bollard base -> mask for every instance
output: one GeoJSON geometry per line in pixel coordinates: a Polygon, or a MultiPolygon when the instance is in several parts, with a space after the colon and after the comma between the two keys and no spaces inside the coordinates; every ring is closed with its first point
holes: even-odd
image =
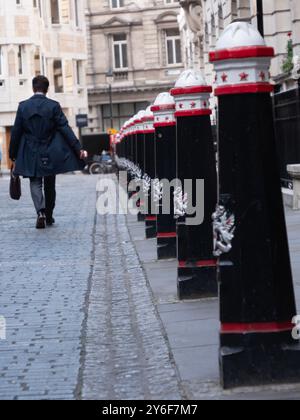
{"type": "Polygon", "coordinates": [[[159,260],[168,259],[173,259],[177,257],[177,251],[176,232],[175,234],[169,237],[161,237],[159,233],[157,236],[157,250],[158,258],[159,260]]]}
{"type": "Polygon", "coordinates": [[[137,218],[138,222],[144,222],[145,220],[145,215],[141,213],[138,213],[137,218]]]}
{"type": "Polygon", "coordinates": [[[148,239],[152,239],[157,237],[157,221],[156,217],[147,217],[145,218],[146,234],[146,238],[148,239]]]}
{"type": "Polygon", "coordinates": [[[279,344],[270,344],[266,345],[261,342],[255,346],[235,347],[221,347],[220,354],[220,361],[221,383],[224,389],[231,389],[239,387],[283,384],[294,383],[300,383],[300,345],[294,341],[292,345],[289,341],[279,344]]]}
{"type": "Polygon", "coordinates": [[[178,280],[177,284],[178,288],[178,295],[179,299],[195,299],[213,297],[218,297],[217,270],[217,266],[212,266],[210,267],[179,267],[178,272],[178,280]]]}

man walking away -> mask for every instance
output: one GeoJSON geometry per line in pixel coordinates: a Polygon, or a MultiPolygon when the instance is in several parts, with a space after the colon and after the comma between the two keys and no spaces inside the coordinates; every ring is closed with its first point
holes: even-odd
{"type": "Polygon", "coordinates": [[[14,163],[14,173],[29,179],[32,199],[38,216],[36,225],[36,229],[45,229],[46,225],[51,226],[55,223],[53,216],[56,198],[56,192],[55,187],[56,175],[84,169],[84,159],[87,155],[76,136],[70,127],[59,103],[47,98],[49,87],[49,80],[43,76],[38,76],[33,79],[33,88],[34,96],[19,105],[14,126],[12,130],[9,154],[11,159],[14,163]]]}

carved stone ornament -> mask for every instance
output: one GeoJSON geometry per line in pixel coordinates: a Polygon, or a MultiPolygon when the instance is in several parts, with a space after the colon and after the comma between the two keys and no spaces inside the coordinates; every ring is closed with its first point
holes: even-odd
{"type": "Polygon", "coordinates": [[[163,195],[163,184],[159,179],[155,178],[153,181],[152,185],[153,191],[153,199],[154,203],[157,203],[162,199],[163,195]]]}
{"type": "Polygon", "coordinates": [[[183,188],[179,187],[174,191],[174,215],[177,219],[186,215],[186,213],[188,206],[188,198],[187,193],[184,194],[182,189],[183,188]]]}
{"type": "Polygon", "coordinates": [[[149,174],[144,174],[142,181],[143,183],[143,191],[146,195],[149,191],[151,186],[151,178],[147,175],[149,174]]]}
{"type": "Polygon", "coordinates": [[[222,254],[231,252],[232,247],[232,241],[234,237],[235,227],[235,215],[226,210],[224,206],[218,205],[215,212],[212,217],[213,221],[214,241],[214,256],[219,258],[222,254]]]}
{"type": "Polygon", "coordinates": [[[120,158],[117,160],[117,164],[119,168],[124,170],[128,171],[135,181],[141,181],[142,179],[142,171],[139,166],[135,164],[131,161],[124,158],[120,158]]]}
{"type": "Polygon", "coordinates": [[[195,33],[197,34],[201,32],[203,27],[203,12],[202,7],[201,0],[181,0],[180,3],[181,7],[185,10],[186,20],[190,30],[195,33]]]}

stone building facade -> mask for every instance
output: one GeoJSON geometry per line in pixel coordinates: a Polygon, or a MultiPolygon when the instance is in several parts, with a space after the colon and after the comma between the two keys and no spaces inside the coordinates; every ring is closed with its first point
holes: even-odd
{"type": "Polygon", "coordinates": [[[106,131],[110,128],[118,129],[133,115],[151,103],[160,92],[170,89],[183,69],[181,43],[177,19],[180,9],[179,0],[87,0],[88,56],[88,74],[89,112],[90,121],[89,128],[85,133],[94,134],[106,131]],[[109,90],[109,83],[112,87],[113,123],[111,117],[109,90]],[[110,81],[107,77],[108,74],[112,77],[110,81]]]}
{"type": "MultiPolygon", "coordinates": [[[[179,23],[183,45],[185,66],[198,68],[202,69],[209,83],[213,84],[215,76],[212,67],[209,63],[208,56],[209,51],[214,49],[217,40],[225,27],[235,19],[245,19],[257,26],[257,0],[179,0],[182,7],[179,19],[179,23]]],[[[266,44],[275,48],[276,55],[272,62],[271,75],[275,83],[282,83],[282,90],[294,87],[297,76],[294,70],[294,76],[286,73],[284,65],[289,58],[287,52],[289,40],[292,41],[295,71],[300,65],[300,0],[268,0],[263,2],[264,12],[264,25],[266,44]]]]}
{"type": "Polygon", "coordinates": [[[32,95],[31,82],[35,75],[44,74],[50,79],[51,85],[49,97],[59,101],[71,124],[75,130],[75,117],[77,113],[87,113],[86,69],[87,53],[86,49],[85,0],[0,0],[0,140],[3,156],[2,163],[4,167],[9,165],[7,153],[10,139],[10,131],[15,119],[18,103],[32,95]]]}

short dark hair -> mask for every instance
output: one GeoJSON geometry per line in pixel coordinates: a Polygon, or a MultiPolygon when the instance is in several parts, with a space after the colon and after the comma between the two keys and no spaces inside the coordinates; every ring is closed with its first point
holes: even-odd
{"type": "Polygon", "coordinates": [[[48,92],[49,86],[50,85],[49,81],[45,76],[39,75],[34,78],[32,82],[33,91],[36,93],[37,92],[41,92],[45,94],[48,92]]]}

